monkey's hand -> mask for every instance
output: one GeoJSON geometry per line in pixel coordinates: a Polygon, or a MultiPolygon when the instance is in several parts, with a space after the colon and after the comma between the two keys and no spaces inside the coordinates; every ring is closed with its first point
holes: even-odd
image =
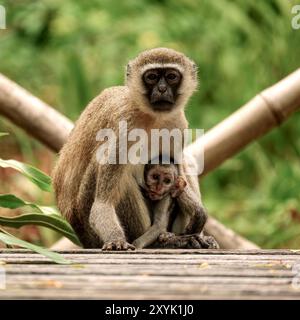
{"type": "Polygon", "coordinates": [[[174,198],[179,197],[182,193],[187,184],[185,180],[182,176],[178,176],[173,187],[171,191],[171,197],[174,198]]]}
{"type": "Polygon", "coordinates": [[[120,251],[135,250],[135,247],[124,240],[117,240],[115,241],[111,241],[105,242],[102,248],[103,251],[120,251]]]}

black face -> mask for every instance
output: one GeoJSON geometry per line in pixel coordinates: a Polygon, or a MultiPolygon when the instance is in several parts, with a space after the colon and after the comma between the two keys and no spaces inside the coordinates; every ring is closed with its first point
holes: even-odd
{"type": "Polygon", "coordinates": [[[178,94],[177,92],[182,79],[181,73],[177,70],[172,68],[154,68],[146,71],[143,75],[143,81],[147,90],[147,94],[146,94],[153,109],[157,111],[168,111],[172,109],[175,104],[178,94]]]}

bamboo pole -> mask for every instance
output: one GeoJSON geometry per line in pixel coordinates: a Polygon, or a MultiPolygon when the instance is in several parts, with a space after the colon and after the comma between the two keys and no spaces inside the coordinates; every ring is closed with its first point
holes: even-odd
{"type": "Polygon", "coordinates": [[[222,164],[227,159],[233,156],[250,143],[262,136],[289,118],[292,114],[300,109],[300,68],[276,84],[263,91],[234,113],[210,130],[203,136],[190,145],[186,149],[199,163],[202,159],[201,152],[204,148],[204,170],[203,174],[206,174],[222,164]]]}
{"type": "Polygon", "coordinates": [[[0,114],[11,120],[14,123],[25,130],[31,135],[54,151],[58,152],[66,140],[70,132],[73,127],[73,123],[68,119],[57,111],[6,77],[0,74],[0,114]]]}
{"type": "Polygon", "coordinates": [[[208,217],[207,221],[205,225],[205,232],[212,236],[216,239],[220,246],[220,248],[227,249],[245,249],[250,250],[255,249],[259,249],[259,246],[258,246],[252,242],[241,236],[232,230],[228,228],[218,221],[212,217],[208,217]]]}

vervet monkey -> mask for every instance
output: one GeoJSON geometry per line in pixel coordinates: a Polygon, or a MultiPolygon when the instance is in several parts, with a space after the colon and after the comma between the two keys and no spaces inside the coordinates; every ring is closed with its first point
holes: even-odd
{"type": "MultiPolygon", "coordinates": [[[[95,140],[99,129],[109,128],[116,132],[117,140],[116,146],[118,155],[119,149],[119,142],[118,133],[120,121],[127,121],[128,132],[136,128],[141,128],[150,133],[151,129],[164,129],[171,130],[176,128],[182,131],[188,126],[184,113],[184,109],[188,100],[197,87],[197,69],[195,63],[183,54],[168,48],[155,48],[141,53],[127,65],[125,85],[106,89],[98,96],[91,101],[79,118],[65,145],[62,149],[53,174],[53,182],[58,206],[62,214],[72,225],[82,244],[86,248],[101,248],[105,250],[123,250],[134,249],[132,242],[146,232],[151,227],[151,209],[147,205],[141,192],[139,184],[143,177],[143,165],[121,164],[118,160],[116,164],[102,163],[96,158],[97,151],[104,142],[95,140]]],[[[197,177],[185,176],[184,166],[180,164],[179,173],[188,184],[177,199],[180,209],[171,227],[171,231],[177,234],[201,233],[206,220],[206,214],[202,205],[197,177]]],[[[173,149],[170,156],[174,158],[173,149]]],[[[129,148],[131,142],[127,142],[129,148]]]]}
{"type": "Polygon", "coordinates": [[[186,185],[185,179],[178,175],[178,169],[175,164],[145,164],[144,177],[145,183],[143,187],[144,194],[150,201],[153,213],[153,223],[149,229],[141,236],[132,243],[137,248],[144,248],[154,243],[158,238],[160,234],[167,232],[170,221],[171,215],[174,209],[175,203],[174,199],[182,193],[186,185]]]}

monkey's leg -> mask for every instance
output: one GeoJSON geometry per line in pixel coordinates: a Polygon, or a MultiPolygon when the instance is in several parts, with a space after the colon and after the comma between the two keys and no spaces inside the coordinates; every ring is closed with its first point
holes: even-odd
{"type": "Polygon", "coordinates": [[[189,196],[191,195],[187,193],[180,199],[180,211],[177,216],[175,220],[176,225],[172,227],[172,231],[175,229],[180,235],[169,233],[164,233],[159,236],[157,246],[165,248],[177,248],[198,249],[202,248],[211,249],[219,248],[219,245],[213,237],[203,235],[203,230],[207,217],[206,211],[205,210],[201,203],[195,201],[193,197],[189,196]]]}
{"type": "Polygon", "coordinates": [[[141,236],[133,242],[134,247],[140,249],[141,249],[150,245],[154,242],[163,231],[163,230],[160,229],[159,226],[154,224],[141,236]]]}
{"type": "Polygon", "coordinates": [[[173,208],[173,200],[170,196],[166,196],[166,197],[158,202],[154,208],[154,221],[152,226],[141,236],[132,243],[137,248],[143,248],[148,246],[155,242],[160,234],[166,231],[169,221],[171,212],[173,208]]]}
{"type": "Polygon", "coordinates": [[[215,249],[219,248],[219,245],[215,239],[211,236],[206,236],[203,234],[203,230],[206,219],[203,222],[203,215],[207,216],[204,207],[200,206],[196,208],[194,216],[192,216],[190,221],[185,231],[186,235],[190,237],[189,241],[188,242],[187,248],[196,248],[215,249]]]}
{"type": "Polygon", "coordinates": [[[200,233],[204,227],[207,219],[206,211],[202,204],[200,191],[198,177],[194,175],[187,175],[186,173],[188,169],[187,163],[184,163],[178,166],[179,170],[179,173],[187,183],[186,187],[184,189],[180,195],[176,198],[181,212],[177,216],[174,222],[171,230],[177,234],[183,234],[200,233]]]}
{"type": "Polygon", "coordinates": [[[95,199],[91,209],[89,221],[94,231],[104,243],[102,250],[123,250],[134,249],[134,246],[128,243],[128,234],[134,233],[137,229],[142,228],[142,230],[138,236],[145,232],[150,225],[150,218],[148,212],[142,211],[141,213],[137,210],[142,209],[144,204],[142,195],[128,165],[118,165],[106,164],[98,166],[97,179],[97,185],[95,195],[95,199]]]}
{"type": "Polygon", "coordinates": [[[178,213],[172,226],[172,231],[176,234],[183,234],[200,233],[205,225],[207,219],[207,215],[205,210],[201,203],[201,202],[197,195],[188,185],[176,199],[180,209],[178,213]]]}
{"type": "Polygon", "coordinates": [[[96,199],[92,207],[89,219],[91,227],[103,242],[104,244],[102,248],[104,250],[127,250],[131,249],[134,250],[134,246],[128,243],[127,243],[125,235],[123,230],[119,222],[117,215],[113,206],[105,203],[98,199],[96,199]]]}
{"type": "Polygon", "coordinates": [[[119,204],[116,209],[117,214],[120,220],[121,224],[125,229],[127,239],[130,243],[135,240],[142,235],[150,228],[151,224],[151,216],[150,211],[151,207],[147,205],[145,200],[136,181],[131,181],[127,189],[128,190],[119,204]]]}
{"type": "MultiPolygon", "coordinates": [[[[180,209],[180,211],[176,218],[172,227],[172,231],[178,234],[182,234],[184,235],[179,235],[172,239],[171,246],[178,248],[218,248],[219,246],[215,239],[211,237],[204,236],[202,232],[207,219],[207,213],[195,191],[191,188],[186,188],[183,192],[177,199],[180,209]]],[[[164,239],[165,245],[169,242],[164,239]]]]}

